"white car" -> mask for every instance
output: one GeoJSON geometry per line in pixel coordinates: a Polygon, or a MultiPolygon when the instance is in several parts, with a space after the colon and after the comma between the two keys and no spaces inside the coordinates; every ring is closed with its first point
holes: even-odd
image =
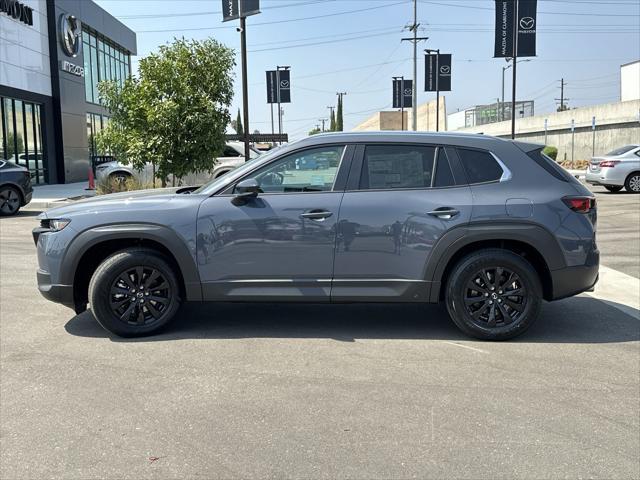
{"type": "Polygon", "coordinates": [[[590,162],[587,168],[585,179],[587,183],[594,185],[600,185],[612,192],[618,192],[624,187],[629,193],[640,193],[640,145],[628,145],[610,152],[601,157],[593,157],[590,162]]]}
{"type": "MultiPolygon", "coordinates": [[[[205,172],[197,174],[189,174],[181,179],[181,185],[200,185],[205,183],[214,178],[217,178],[231,171],[245,162],[244,151],[244,144],[241,142],[227,142],[222,156],[217,158],[217,162],[211,172],[205,172]]],[[[132,177],[144,184],[148,183],[152,183],[153,172],[151,164],[146,165],[143,170],[137,170],[129,165],[123,165],[116,161],[104,163],[96,166],[96,181],[99,183],[111,181],[119,183],[123,183],[132,177]]],[[[251,151],[251,159],[259,156],[260,152],[252,148],[251,151]]]]}

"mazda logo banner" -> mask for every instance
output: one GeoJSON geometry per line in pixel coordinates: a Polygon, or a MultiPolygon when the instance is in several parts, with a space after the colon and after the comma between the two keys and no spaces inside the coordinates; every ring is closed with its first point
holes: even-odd
{"type": "Polygon", "coordinates": [[[412,80],[393,79],[393,108],[410,108],[413,106],[412,97],[413,84],[412,80]]]}
{"type": "Polygon", "coordinates": [[[425,55],[425,91],[429,92],[444,91],[451,91],[452,54],[441,54],[433,53],[425,55]]]}
{"type": "Polygon", "coordinates": [[[241,17],[245,17],[260,13],[259,6],[259,0],[222,0],[222,4],[223,22],[235,20],[241,17]]]}
{"type": "Polygon", "coordinates": [[[280,103],[290,103],[291,99],[290,70],[279,70],[277,72],[278,84],[278,88],[280,103]]]}
{"type": "Polygon", "coordinates": [[[537,0],[495,0],[496,7],[495,14],[495,36],[494,57],[513,57],[513,37],[515,9],[517,3],[518,13],[518,22],[517,53],[518,57],[529,57],[536,56],[537,0]]]}
{"type": "Polygon", "coordinates": [[[278,103],[277,98],[277,91],[276,70],[266,72],[267,97],[267,104],[273,104],[278,103]]]}

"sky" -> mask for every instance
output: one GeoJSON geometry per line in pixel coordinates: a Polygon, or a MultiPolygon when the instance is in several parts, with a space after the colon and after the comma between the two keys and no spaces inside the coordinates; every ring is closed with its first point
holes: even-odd
{"type": "MultiPolygon", "coordinates": [[[[305,135],[330,114],[327,107],[336,105],[336,92],[344,92],[345,130],[349,130],[378,110],[391,109],[393,76],[412,78],[412,45],[400,38],[411,36],[406,27],[413,22],[413,0],[260,0],[261,13],[247,18],[250,130],[271,133],[270,107],[266,102],[265,71],[280,65],[291,66],[291,104],[284,104],[283,129],[292,141],[305,135]]],[[[518,64],[518,100],[535,100],[536,115],[554,111],[560,94],[560,78],[566,82],[565,95],[569,107],[619,101],[620,65],[640,59],[640,0],[538,0],[537,56],[518,64]]],[[[417,0],[419,36],[430,38],[418,44],[418,104],[434,99],[436,94],[421,91],[424,85],[424,48],[430,48],[453,54],[452,91],[444,94],[448,113],[495,101],[501,94],[503,59],[493,58],[494,0],[417,0]]],[[[133,61],[134,75],[138,60],[176,37],[199,39],[211,37],[236,50],[235,95],[231,110],[233,119],[242,104],[239,21],[222,22],[222,0],[95,0],[98,4],[137,33],[138,57],[133,61]]],[[[510,99],[511,77],[509,69],[506,76],[506,98],[510,99]]]]}

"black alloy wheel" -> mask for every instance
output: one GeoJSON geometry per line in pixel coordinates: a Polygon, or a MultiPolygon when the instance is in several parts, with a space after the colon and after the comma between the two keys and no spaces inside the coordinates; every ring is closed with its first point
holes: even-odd
{"type": "Polygon", "coordinates": [[[139,326],[149,325],[162,319],[163,315],[167,312],[172,292],[169,284],[161,272],[155,268],[143,266],[136,266],[121,273],[113,282],[110,291],[110,306],[113,313],[126,323],[139,326]]]}
{"type": "Polygon", "coordinates": [[[492,267],[479,270],[467,284],[464,300],[467,312],[476,324],[484,328],[501,327],[516,322],[526,308],[527,296],[527,291],[521,279],[515,272],[503,267],[492,267]]]}
{"type": "Polygon", "coordinates": [[[0,215],[7,216],[13,215],[17,213],[20,207],[20,195],[16,189],[9,187],[2,187],[0,190],[0,215]]]}

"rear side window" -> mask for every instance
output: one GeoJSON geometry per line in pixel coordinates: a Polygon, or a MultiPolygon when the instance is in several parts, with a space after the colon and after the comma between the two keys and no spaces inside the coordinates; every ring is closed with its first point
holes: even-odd
{"type": "Polygon", "coordinates": [[[458,148],[458,153],[466,173],[469,184],[483,183],[497,181],[501,178],[504,172],[493,156],[486,151],[458,148]]]}
{"type": "Polygon", "coordinates": [[[527,155],[536,163],[550,174],[559,180],[566,182],[570,182],[572,178],[571,175],[567,172],[552,159],[546,155],[542,152],[543,148],[541,148],[528,152],[527,151],[527,155]]]}
{"type": "Polygon", "coordinates": [[[360,182],[360,189],[396,189],[419,188],[430,188],[433,183],[436,148],[431,146],[407,145],[370,145],[365,148],[364,158],[360,182]]]}
{"type": "Polygon", "coordinates": [[[445,187],[454,186],[455,182],[451,168],[447,157],[444,149],[439,147],[438,151],[438,155],[436,165],[436,170],[435,179],[433,183],[433,187],[445,187]]]}

